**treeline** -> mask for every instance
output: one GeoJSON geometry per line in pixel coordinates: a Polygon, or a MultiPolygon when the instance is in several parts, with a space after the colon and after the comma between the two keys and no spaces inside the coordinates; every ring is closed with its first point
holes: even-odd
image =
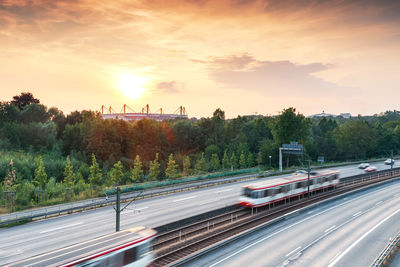
{"type": "Polygon", "coordinates": [[[303,156],[285,155],[285,165],[300,165],[307,159],[315,160],[322,155],[326,161],[344,161],[389,156],[392,149],[395,154],[400,150],[400,113],[396,111],[389,111],[379,115],[347,119],[341,118],[306,118],[293,108],[284,109],[278,116],[242,116],[232,119],[225,119],[225,112],[218,108],[210,118],[158,122],[146,119],[134,122],[128,122],[121,120],[103,120],[99,113],[90,111],[74,112],[66,116],[56,108],[48,108],[42,104],[29,93],[22,93],[8,102],[0,102],[0,193],[5,204],[12,193],[19,194],[16,198],[22,206],[31,206],[43,201],[61,201],[66,198],[87,197],[98,193],[104,186],[108,186],[175,178],[202,173],[260,166],[265,168],[278,166],[279,147],[284,144],[296,141],[304,145],[305,150],[303,156]]]}

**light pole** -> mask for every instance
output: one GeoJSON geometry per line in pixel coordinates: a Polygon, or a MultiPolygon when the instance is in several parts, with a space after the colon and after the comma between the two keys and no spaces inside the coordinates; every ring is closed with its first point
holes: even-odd
{"type": "Polygon", "coordinates": [[[271,169],[271,160],[272,156],[270,154],[269,159],[269,166],[271,169]]]}

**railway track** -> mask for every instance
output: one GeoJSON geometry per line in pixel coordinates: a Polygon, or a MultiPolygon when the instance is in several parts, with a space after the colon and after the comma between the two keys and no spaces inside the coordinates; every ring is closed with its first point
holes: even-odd
{"type": "Polygon", "coordinates": [[[232,211],[195,223],[191,224],[175,230],[161,234],[155,239],[154,246],[157,256],[153,266],[166,266],[193,253],[247,230],[270,221],[290,212],[338,195],[362,188],[369,185],[390,179],[395,176],[398,176],[400,171],[395,173],[391,172],[376,173],[368,176],[364,175],[357,176],[352,179],[347,181],[334,190],[330,190],[316,194],[311,195],[310,197],[304,196],[296,200],[294,199],[280,203],[271,207],[268,206],[251,210],[242,208],[232,211]]]}

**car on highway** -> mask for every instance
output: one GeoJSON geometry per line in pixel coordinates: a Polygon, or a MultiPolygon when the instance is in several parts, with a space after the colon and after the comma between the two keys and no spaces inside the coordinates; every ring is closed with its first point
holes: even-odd
{"type": "Polygon", "coordinates": [[[394,164],[395,160],[393,159],[388,158],[388,159],[383,162],[387,165],[391,165],[394,164]]]}
{"type": "Polygon", "coordinates": [[[369,163],[362,163],[358,165],[358,168],[363,169],[365,169],[370,166],[369,163]]]}
{"type": "Polygon", "coordinates": [[[377,167],[373,166],[370,166],[364,169],[366,173],[367,172],[372,172],[377,171],[377,167]]]}

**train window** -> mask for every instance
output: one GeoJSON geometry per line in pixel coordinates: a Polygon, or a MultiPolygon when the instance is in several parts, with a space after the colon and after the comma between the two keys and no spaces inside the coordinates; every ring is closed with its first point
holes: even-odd
{"type": "Polygon", "coordinates": [[[296,185],[296,189],[302,188],[302,182],[297,182],[296,185]]]}
{"type": "Polygon", "coordinates": [[[290,185],[284,185],[286,186],[282,186],[282,191],[283,193],[287,193],[290,189],[290,185]]]}
{"type": "Polygon", "coordinates": [[[251,194],[252,190],[248,188],[244,188],[243,191],[243,195],[249,197],[251,197],[251,194]]]}
{"type": "Polygon", "coordinates": [[[263,197],[268,197],[269,195],[268,196],[269,190],[267,189],[263,191],[263,197]]]}
{"type": "Polygon", "coordinates": [[[323,183],[323,178],[318,178],[318,183],[321,183],[319,184],[323,183]]]}
{"type": "Polygon", "coordinates": [[[136,261],[138,252],[138,247],[135,247],[128,249],[124,251],[124,257],[123,261],[124,265],[130,264],[131,263],[135,261],[136,261]]]}
{"type": "Polygon", "coordinates": [[[278,194],[282,193],[283,189],[282,191],[282,187],[277,187],[275,190],[276,194],[278,194]]]}
{"type": "Polygon", "coordinates": [[[145,243],[139,246],[138,249],[138,255],[139,255],[138,257],[139,259],[144,257],[151,252],[152,249],[151,244],[150,242],[145,242],[145,243]]]}

